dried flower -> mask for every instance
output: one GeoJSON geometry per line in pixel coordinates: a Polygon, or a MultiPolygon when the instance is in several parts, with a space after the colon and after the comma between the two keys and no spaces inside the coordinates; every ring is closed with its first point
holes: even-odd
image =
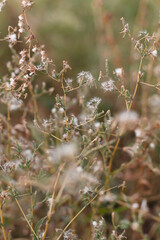
{"type": "Polygon", "coordinates": [[[91,99],[89,99],[91,100],[87,102],[87,107],[93,111],[95,111],[102,100],[100,98],[96,97],[95,97],[91,99]]]}
{"type": "Polygon", "coordinates": [[[7,0],[2,0],[4,1],[0,2],[0,11],[1,13],[2,9],[5,5],[7,0]]]}
{"type": "Polygon", "coordinates": [[[66,240],[78,240],[78,237],[72,229],[68,229],[70,230],[65,231],[63,235],[63,239],[66,240]]]}
{"type": "Polygon", "coordinates": [[[157,57],[157,50],[156,49],[152,51],[151,54],[153,57],[157,57]]]}
{"type": "Polygon", "coordinates": [[[114,81],[111,79],[105,82],[102,82],[101,84],[101,88],[105,91],[103,92],[112,91],[115,89],[114,85],[114,81]]]}
{"type": "Polygon", "coordinates": [[[18,109],[22,107],[23,103],[24,102],[20,99],[15,98],[17,97],[12,97],[9,101],[9,107],[10,111],[13,111],[18,109]]]}
{"type": "Polygon", "coordinates": [[[118,78],[122,78],[124,73],[123,68],[116,68],[114,73],[115,73],[118,78]]]}
{"type": "Polygon", "coordinates": [[[22,0],[22,2],[21,3],[23,8],[28,8],[32,7],[33,3],[31,0],[22,0]]]}
{"type": "Polygon", "coordinates": [[[89,72],[81,71],[83,72],[80,72],[77,76],[77,80],[80,85],[85,84],[89,86],[90,87],[91,87],[95,85],[95,81],[91,73],[89,72]]]}

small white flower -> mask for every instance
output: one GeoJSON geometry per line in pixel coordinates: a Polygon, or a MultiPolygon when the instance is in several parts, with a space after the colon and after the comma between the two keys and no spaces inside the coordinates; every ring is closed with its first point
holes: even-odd
{"type": "Polygon", "coordinates": [[[72,114],[71,123],[76,126],[78,125],[78,121],[77,117],[72,114]]]}
{"type": "Polygon", "coordinates": [[[45,50],[41,50],[41,52],[40,52],[42,56],[45,56],[46,53],[45,50]]]}
{"type": "Polygon", "coordinates": [[[147,205],[147,200],[145,199],[144,198],[141,204],[141,210],[145,212],[148,212],[149,210],[148,206],[147,205]]]}
{"type": "Polygon", "coordinates": [[[19,27],[22,27],[24,25],[22,21],[19,21],[18,24],[19,27]]]}
{"type": "Polygon", "coordinates": [[[83,194],[87,194],[90,190],[86,185],[85,188],[83,190],[83,194]]]}
{"type": "Polygon", "coordinates": [[[71,84],[72,86],[73,79],[69,78],[65,79],[66,84],[70,86],[71,84]]]}
{"type": "Polygon", "coordinates": [[[80,85],[83,84],[85,84],[91,87],[95,85],[95,81],[94,83],[95,80],[90,72],[87,72],[84,71],[80,72],[77,76],[77,80],[80,85]]]}
{"type": "Polygon", "coordinates": [[[1,12],[4,5],[1,1],[0,6],[0,12],[1,12]]]}
{"type": "Polygon", "coordinates": [[[123,112],[118,115],[118,121],[122,123],[125,122],[136,122],[138,119],[138,114],[134,111],[131,110],[130,112],[126,111],[123,112]]]}
{"type": "Polygon", "coordinates": [[[80,166],[78,166],[76,170],[78,171],[76,172],[80,172],[79,173],[83,171],[83,168],[80,166]]]}
{"type": "Polygon", "coordinates": [[[28,74],[25,74],[24,76],[24,80],[25,78],[26,80],[30,78],[28,74]]]}
{"type": "Polygon", "coordinates": [[[13,86],[15,82],[15,79],[14,78],[10,78],[10,85],[13,86]]]}
{"type": "Polygon", "coordinates": [[[105,91],[103,92],[112,91],[114,90],[114,81],[111,79],[105,82],[102,82],[101,84],[101,88],[105,91]]]}
{"type": "Polygon", "coordinates": [[[96,221],[92,221],[92,225],[95,227],[98,225],[96,221]]]}
{"type": "Polygon", "coordinates": [[[37,50],[36,46],[32,48],[32,52],[34,52],[34,54],[37,50]]]}
{"type": "Polygon", "coordinates": [[[6,0],[3,0],[0,4],[0,11],[1,13],[2,9],[6,3],[6,0]]]}
{"type": "Polygon", "coordinates": [[[22,29],[21,27],[18,31],[21,33],[25,32],[24,31],[23,27],[22,29]]]}
{"type": "Polygon", "coordinates": [[[141,137],[142,135],[142,130],[140,128],[136,128],[138,129],[135,129],[135,134],[137,138],[141,137]]]}
{"type": "Polygon", "coordinates": [[[156,49],[152,51],[151,54],[153,57],[157,57],[157,50],[156,49]]]}
{"type": "Polygon", "coordinates": [[[116,195],[115,195],[111,193],[109,193],[109,192],[104,195],[103,191],[100,195],[99,201],[100,200],[102,202],[114,202],[116,199],[116,195]]]}
{"type": "Polygon", "coordinates": [[[21,106],[22,108],[23,102],[23,101],[14,97],[12,97],[9,101],[9,107],[10,111],[16,110],[20,108],[21,106]]]}
{"type": "Polygon", "coordinates": [[[155,143],[153,142],[152,141],[149,145],[151,149],[154,149],[155,147],[155,143]]]}
{"type": "Polygon", "coordinates": [[[32,151],[29,149],[25,149],[27,150],[23,150],[22,152],[23,158],[24,156],[27,160],[31,160],[33,156],[32,151]]]}
{"type": "Polygon", "coordinates": [[[54,114],[56,113],[56,108],[52,108],[51,113],[54,114]]]}
{"type": "Polygon", "coordinates": [[[22,2],[22,6],[25,8],[31,7],[33,4],[34,3],[29,0],[23,0],[22,2]]]}
{"type": "Polygon", "coordinates": [[[139,223],[137,222],[133,222],[131,225],[132,230],[137,231],[139,227],[139,223]]]}
{"type": "Polygon", "coordinates": [[[93,132],[92,128],[91,130],[90,128],[88,131],[88,134],[92,134],[93,132]]]}
{"type": "Polygon", "coordinates": [[[139,32],[138,37],[143,37],[141,36],[147,35],[147,30],[142,30],[140,31],[139,32]]]}
{"type": "Polygon", "coordinates": [[[95,123],[94,125],[96,129],[99,129],[100,127],[100,122],[95,122],[95,123]]]}
{"type": "Polygon", "coordinates": [[[116,76],[120,78],[123,76],[123,68],[116,68],[115,71],[116,76]]]}
{"type": "Polygon", "coordinates": [[[49,159],[52,162],[57,163],[62,160],[62,161],[64,160],[68,160],[72,159],[75,155],[77,151],[76,145],[72,143],[68,144],[65,144],[61,145],[58,147],[54,149],[48,149],[47,151],[49,159]]]}
{"type": "Polygon", "coordinates": [[[103,226],[103,222],[104,224],[103,220],[99,220],[99,225],[102,226],[103,226]]]}
{"type": "Polygon", "coordinates": [[[139,204],[137,203],[133,203],[131,207],[133,209],[138,209],[139,208],[139,204]]]}
{"type": "Polygon", "coordinates": [[[3,166],[3,168],[5,172],[9,172],[13,170],[14,168],[15,170],[16,164],[14,162],[10,161],[11,162],[6,162],[3,166]]]}
{"type": "Polygon", "coordinates": [[[66,139],[67,138],[67,134],[63,134],[63,139],[66,139]]]}
{"type": "Polygon", "coordinates": [[[15,33],[10,33],[8,36],[8,41],[12,44],[16,43],[17,39],[17,37],[15,33]]]}
{"type": "Polygon", "coordinates": [[[100,103],[101,101],[101,99],[97,97],[93,97],[95,98],[89,99],[91,100],[87,102],[87,107],[92,110],[95,111],[100,103]]]}
{"type": "Polygon", "coordinates": [[[64,110],[61,106],[59,109],[59,113],[62,114],[64,113],[64,110]]]}
{"type": "Polygon", "coordinates": [[[18,19],[22,21],[23,19],[23,15],[22,14],[18,16],[18,19]]]}
{"type": "Polygon", "coordinates": [[[19,62],[20,66],[22,64],[24,64],[24,58],[20,58],[19,62]]]}
{"type": "Polygon", "coordinates": [[[53,201],[53,199],[52,198],[48,198],[47,203],[48,201],[48,203],[50,207],[53,201]]]}

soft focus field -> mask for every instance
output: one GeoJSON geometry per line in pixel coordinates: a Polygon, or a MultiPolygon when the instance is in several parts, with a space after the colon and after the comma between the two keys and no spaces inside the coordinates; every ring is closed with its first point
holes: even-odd
{"type": "Polygon", "coordinates": [[[0,132],[0,240],[43,240],[47,239],[82,240],[160,240],[160,94],[160,58],[159,54],[160,38],[160,0],[154,0],[48,0],[0,0],[0,132]]]}

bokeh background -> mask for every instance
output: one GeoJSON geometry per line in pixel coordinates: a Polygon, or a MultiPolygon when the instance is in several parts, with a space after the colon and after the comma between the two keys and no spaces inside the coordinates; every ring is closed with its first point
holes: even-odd
{"type": "MultiPolygon", "coordinates": [[[[58,72],[62,67],[62,61],[67,60],[73,70],[69,72],[69,77],[76,78],[77,74],[82,71],[90,71],[97,80],[100,70],[104,70],[105,58],[109,60],[110,73],[111,77],[114,69],[119,67],[123,67],[125,71],[126,83],[130,86],[135,71],[137,71],[138,64],[136,52],[133,47],[129,38],[123,39],[120,33],[122,29],[122,24],[119,18],[124,17],[129,24],[131,32],[136,37],[140,30],[147,30],[149,34],[156,32],[158,28],[159,8],[160,0],[136,0],[132,1],[124,0],[67,0],[35,0],[35,4],[32,10],[28,12],[28,18],[34,34],[39,39],[40,43],[45,45],[49,55],[53,60],[58,72]]],[[[8,0],[4,10],[0,13],[0,39],[4,38],[7,34],[7,29],[9,25],[13,27],[17,26],[17,17],[20,13],[19,1],[15,0],[10,1],[8,0]]],[[[0,73],[1,77],[6,71],[6,62],[10,60],[11,53],[10,53],[7,42],[1,42],[0,55],[1,69],[0,73]]],[[[120,104],[118,98],[118,106],[114,100],[114,107],[109,99],[104,95],[106,108],[119,108],[120,104]]],[[[50,102],[45,98],[42,102],[45,108],[50,106],[50,102]]],[[[39,76],[38,83],[44,82],[44,76],[39,76]]],[[[91,95],[94,94],[94,90],[91,90],[91,95]]],[[[103,93],[98,93],[103,97],[103,93]]]]}

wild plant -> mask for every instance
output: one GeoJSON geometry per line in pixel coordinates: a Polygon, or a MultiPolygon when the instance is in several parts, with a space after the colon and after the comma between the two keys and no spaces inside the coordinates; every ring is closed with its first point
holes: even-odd
{"type": "MultiPolygon", "coordinates": [[[[94,77],[90,71],[82,71],[78,73],[76,79],[70,78],[71,67],[67,61],[63,61],[61,70],[57,71],[54,60],[49,57],[46,47],[38,41],[29,22],[27,15],[34,5],[32,0],[20,0],[21,11],[17,21],[17,26],[9,26],[7,36],[3,36],[1,40],[7,42],[11,55],[10,60],[6,64],[7,71],[5,75],[1,77],[0,86],[0,104],[2,110],[0,114],[0,127],[1,131],[0,146],[1,181],[0,198],[1,239],[34,239],[38,240],[53,239],[102,239],[131,239],[132,233],[135,239],[159,239],[159,204],[148,205],[159,199],[158,188],[152,188],[152,184],[157,183],[160,172],[158,163],[151,160],[158,156],[160,123],[158,119],[159,113],[159,79],[159,32],[151,34],[145,31],[139,32],[138,36],[133,36],[128,23],[122,18],[122,38],[127,37],[129,38],[139,61],[139,65],[130,87],[126,80],[127,74],[123,66],[118,66],[111,72],[109,59],[105,59],[105,71],[100,71],[98,78],[94,77]],[[104,100],[97,92],[102,92],[103,96],[114,93],[123,103],[121,111],[116,115],[108,108],[106,112],[102,107],[104,100]],[[156,90],[157,94],[143,95],[142,104],[145,114],[140,112],[136,99],[143,87],[156,90]],[[51,102],[51,107],[48,114],[41,112],[41,98],[50,96],[51,102]],[[90,89],[95,89],[98,95],[90,96],[90,89]],[[151,76],[154,72],[155,83],[150,83],[151,76]],[[151,227],[146,230],[148,221],[151,227]],[[150,113],[145,115],[149,107],[150,113]]],[[[0,10],[5,11],[6,0],[0,2],[0,10]]]]}

